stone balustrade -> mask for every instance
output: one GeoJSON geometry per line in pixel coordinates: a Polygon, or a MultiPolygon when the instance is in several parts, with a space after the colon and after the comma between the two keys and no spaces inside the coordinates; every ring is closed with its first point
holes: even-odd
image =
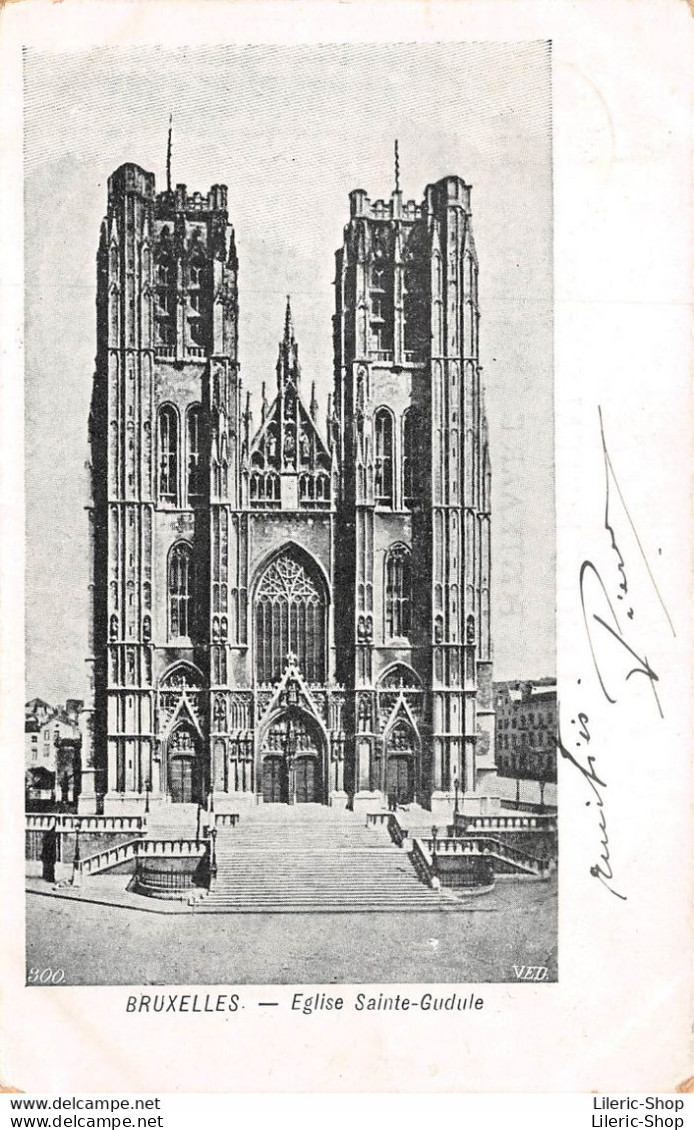
{"type": "Polygon", "coordinates": [[[432,837],[424,838],[422,842],[431,855],[435,865],[436,856],[494,856],[529,870],[541,877],[547,877],[551,869],[550,861],[536,858],[530,854],[507,843],[489,836],[440,836],[435,841],[432,837]]]}
{"type": "Polygon", "coordinates": [[[238,824],[240,817],[239,813],[215,813],[215,828],[226,827],[233,827],[238,824]]]}
{"type": "Polygon", "coordinates": [[[115,833],[129,831],[140,831],[146,826],[146,819],[141,816],[109,816],[62,814],[33,814],[27,813],[25,817],[25,831],[46,831],[53,830],[64,833],[115,833]]]}
{"type": "Polygon", "coordinates": [[[428,849],[426,842],[415,836],[412,841],[411,854],[411,859],[414,867],[422,881],[435,890],[440,888],[440,881],[437,875],[433,858],[428,849]]]}
{"type": "Polygon", "coordinates": [[[458,813],[454,818],[454,827],[462,833],[471,829],[476,831],[487,830],[520,830],[525,831],[533,829],[548,831],[554,831],[557,827],[557,819],[555,815],[528,814],[524,815],[487,815],[465,816],[458,813]]]}
{"type": "Polygon", "coordinates": [[[157,856],[178,857],[202,856],[207,850],[206,841],[195,839],[159,840],[151,839],[140,839],[135,853],[137,857],[157,856]]]}

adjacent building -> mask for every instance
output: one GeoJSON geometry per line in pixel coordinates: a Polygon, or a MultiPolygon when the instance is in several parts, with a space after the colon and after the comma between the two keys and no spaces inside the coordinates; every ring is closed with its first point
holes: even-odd
{"type": "Polygon", "coordinates": [[[320,803],[358,808],[419,801],[437,816],[450,813],[456,788],[469,812],[491,809],[496,775],[490,610],[490,459],[479,356],[478,266],[472,230],[470,187],[454,175],[428,186],[421,201],[404,201],[398,187],[387,202],[353,191],[342,245],[336,254],[333,393],[322,424],[314,388],[307,397],[291,306],[284,311],[272,395],[263,384],[260,419],[254,424],[238,363],[239,265],[224,185],[191,195],[183,184],[157,193],[154,175],[128,163],[111,175],[97,261],[97,353],[90,421],[92,498],[89,513],[92,551],[90,693],[83,715],[82,810],[138,811],[145,802],[209,802],[232,809],[251,803],[320,803]]]}
{"type": "Polygon", "coordinates": [[[81,739],[79,725],[79,716],[82,706],[81,700],[69,700],[65,707],[55,707],[36,697],[25,704],[25,779],[27,800],[75,800],[80,780],[80,757],[81,739]]]}
{"type": "Polygon", "coordinates": [[[557,688],[554,678],[534,680],[498,682],[494,684],[497,735],[496,757],[499,776],[535,780],[541,782],[557,782],[557,745],[558,723],[557,688]]]}

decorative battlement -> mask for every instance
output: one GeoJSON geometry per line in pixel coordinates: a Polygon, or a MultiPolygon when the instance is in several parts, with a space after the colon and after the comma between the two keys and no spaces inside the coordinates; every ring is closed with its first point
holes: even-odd
{"type": "Polygon", "coordinates": [[[199,192],[188,193],[186,184],[177,184],[175,190],[159,192],[156,196],[156,215],[160,218],[178,213],[193,213],[197,215],[206,213],[225,212],[227,208],[228,189],[226,185],[213,185],[206,196],[199,192]]]}
{"type": "Polygon", "coordinates": [[[156,193],[156,182],[155,175],[132,163],[126,163],[118,168],[109,179],[109,199],[121,197],[127,194],[134,194],[148,201],[154,201],[156,218],[173,217],[177,214],[200,216],[216,213],[227,213],[228,191],[226,184],[214,184],[206,195],[199,192],[188,193],[186,184],[177,184],[174,189],[156,193]]]}
{"type": "Polygon", "coordinates": [[[390,200],[379,199],[372,202],[365,190],[357,189],[350,193],[350,218],[361,217],[376,220],[387,220],[400,219],[412,222],[422,218],[425,214],[425,207],[423,203],[419,204],[413,200],[403,201],[401,193],[393,193],[390,200]]]}
{"type": "Polygon", "coordinates": [[[459,176],[449,176],[427,186],[424,199],[420,204],[413,200],[403,201],[401,192],[397,191],[393,192],[389,200],[378,199],[372,202],[364,189],[355,189],[349,194],[350,202],[350,218],[364,218],[378,221],[399,220],[407,222],[414,222],[446,206],[457,205],[470,212],[470,187],[459,176]]]}

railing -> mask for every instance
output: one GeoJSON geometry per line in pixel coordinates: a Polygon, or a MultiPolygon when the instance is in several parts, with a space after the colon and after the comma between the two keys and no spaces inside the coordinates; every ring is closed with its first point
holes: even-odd
{"type": "Polygon", "coordinates": [[[549,861],[537,858],[522,850],[491,837],[485,836],[473,837],[445,836],[440,838],[424,838],[422,842],[430,853],[435,865],[436,855],[483,856],[495,856],[533,873],[546,878],[552,866],[549,861]]]}
{"type": "Polygon", "coordinates": [[[393,352],[388,350],[371,350],[372,353],[376,361],[389,362],[393,361],[393,352]]]}
{"type": "Polygon", "coordinates": [[[136,858],[138,845],[143,842],[139,837],[75,861],[74,866],[73,885],[79,885],[82,878],[86,875],[91,875],[136,858]]]}
{"type": "Polygon", "coordinates": [[[54,829],[56,817],[53,815],[25,814],[25,831],[45,831],[54,829]]]}
{"type": "Polygon", "coordinates": [[[224,827],[231,827],[236,826],[239,822],[240,817],[239,813],[215,813],[215,825],[217,828],[224,827]]]}
{"type": "Polygon", "coordinates": [[[410,853],[410,857],[414,867],[421,881],[425,883],[434,890],[440,889],[440,881],[436,873],[433,859],[423,841],[415,836],[412,841],[412,847],[410,853]]]}
{"type": "Polygon", "coordinates": [[[155,356],[166,359],[173,359],[176,355],[176,345],[169,345],[157,344],[154,348],[155,356]]]}
{"type": "Polygon", "coordinates": [[[79,829],[80,832],[111,832],[139,830],[143,829],[146,824],[145,818],[137,815],[123,816],[114,815],[108,816],[67,815],[56,817],[56,830],[65,831],[71,831],[79,829]]]}
{"type": "Polygon", "coordinates": [[[74,885],[78,885],[82,877],[100,872],[134,859],[158,857],[177,858],[201,856],[207,851],[207,841],[194,839],[182,840],[152,840],[139,837],[74,861],[74,885]]]}
{"type": "Polygon", "coordinates": [[[409,834],[407,829],[403,829],[394,813],[390,813],[387,826],[391,839],[398,847],[402,847],[407,840],[409,834]]]}
{"type": "Polygon", "coordinates": [[[392,840],[398,847],[402,847],[409,835],[408,830],[402,828],[395,813],[387,810],[366,814],[366,825],[386,825],[387,829],[392,840]]]}
{"type": "Polygon", "coordinates": [[[146,821],[143,816],[98,816],[94,815],[60,814],[25,814],[25,827],[27,831],[38,831],[55,830],[59,832],[81,832],[106,833],[126,831],[139,831],[145,827],[146,821]]]}
{"type": "Polygon", "coordinates": [[[141,839],[135,854],[139,857],[163,856],[172,857],[186,857],[201,854],[205,851],[207,846],[205,840],[191,839],[161,840],[148,839],[141,839]]]}
{"type": "Polygon", "coordinates": [[[185,354],[187,358],[193,358],[197,359],[206,357],[207,353],[206,349],[202,347],[187,346],[185,350],[185,354]]]}
{"type": "Polygon", "coordinates": [[[385,810],[366,814],[366,822],[367,826],[370,824],[376,825],[377,824],[387,824],[390,818],[393,814],[390,811],[385,810]]]}
{"type": "Polygon", "coordinates": [[[468,816],[458,815],[454,817],[454,827],[462,834],[471,829],[479,831],[488,829],[501,830],[525,830],[534,829],[550,831],[556,830],[557,826],[556,815],[533,815],[484,815],[468,816]]]}

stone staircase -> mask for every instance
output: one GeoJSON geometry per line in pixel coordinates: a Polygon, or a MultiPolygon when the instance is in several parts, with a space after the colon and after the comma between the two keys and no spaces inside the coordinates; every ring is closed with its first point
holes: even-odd
{"type": "Polygon", "coordinates": [[[363,818],[317,806],[302,805],[291,808],[270,805],[243,816],[237,828],[220,830],[217,839],[217,877],[213,890],[197,901],[196,912],[281,913],[425,912],[463,909],[461,902],[421,884],[405,851],[392,845],[385,828],[364,827],[363,818]]]}

